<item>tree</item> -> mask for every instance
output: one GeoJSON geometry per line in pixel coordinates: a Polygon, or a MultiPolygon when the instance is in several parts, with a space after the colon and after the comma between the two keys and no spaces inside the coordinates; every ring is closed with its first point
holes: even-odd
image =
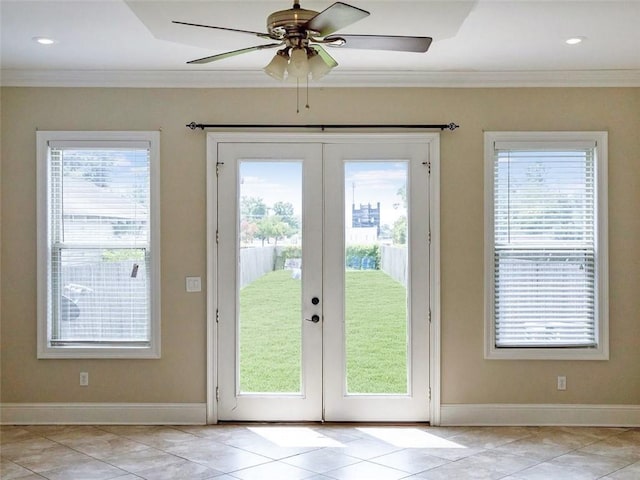
{"type": "Polygon", "coordinates": [[[267,207],[262,198],[258,197],[249,197],[243,196],[241,199],[240,212],[242,218],[250,222],[255,222],[266,216],[267,212],[267,207]]]}
{"type": "Polygon", "coordinates": [[[64,160],[65,175],[69,172],[73,172],[75,176],[79,176],[99,187],[107,187],[111,178],[112,171],[116,163],[112,155],[109,154],[99,155],[92,152],[78,151],[65,151],[64,160]]]}
{"type": "Polygon", "coordinates": [[[261,239],[263,244],[271,238],[273,238],[275,245],[277,245],[277,241],[292,234],[291,227],[278,216],[273,215],[271,216],[265,217],[257,223],[257,230],[254,237],[261,239]]]}
{"type": "MultiPolygon", "coordinates": [[[[406,244],[407,240],[407,218],[406,214],[397,218],[393,226],[393,243],[402,245],[406,244]]],[[[397,195],[402,199],[403,209],[406,213],[407,205],[407,197],[406,184],[397,190],[397,195]]]]}
{"type": "Polygon", "coordinates": [[[396,194],[401,197],[403,204],[403,205],[406,210],[407,206],[407,199],[406,188],[406,184],[404,185],[398,189],[396,194]]]}
{"type": "Polygon", "coordinates": [[[257,224],[254,222],[250,222],[244,219],[241,222],[240,228],[241,236],[241,240],[243,244],[250,244],[252,243],[257,232],[258,228],[257,224]]]}
{"type": "Polygon", "coordinates": [[[406,244],[407,240],[407,216],[401,216],[394,222],[393,229],[393,243],[402,245],[406,244]]]}
{"type": "Polygon", "coordinates": [[[380,231],[379,238],[382,239],[392,239],[393,237],[393,232],[392,228],[389,224],[385,224],[380,227],[380,231]]]}
{"type": "Polygon", "coordinates": [[[288,224],[292,229],[297,230],[299,227],[299,223],[298,219],[294,215],[294,209],[293,205],[289,202],[282,202],[281,201],[274,203],[272,208],[273,214],[280,217],[282,221],[288,224]]]}

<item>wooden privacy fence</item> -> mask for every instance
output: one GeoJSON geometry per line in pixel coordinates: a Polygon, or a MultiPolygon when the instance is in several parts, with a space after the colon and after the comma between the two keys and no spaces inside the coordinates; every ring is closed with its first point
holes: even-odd
{"type": "Polygon", "coordinates": [[[399,247],[384,245],[380,245],[380,269],[386,273],[391,277],[406,287],[407,285],[407,249],[404,247],[399,247]]]}
{"type": "MultiPolygon", "coordinates": [[[[240,250],[239,288],[241,288],[251,283],[266,274],[276,269],[276,263],[281,247],[271,246],[266,247],[244,248],[240,250]]],[[[407,287],[407,249],[403,247],[380,245],[380,269],[404,286],[407,287]]]]}
{"type": "Polygon", "coordinates": [[[62,267],[62,296],[61,321],[54,325],[54,338],[64,340],[95,340],[126,339],[143,341],[148,339],[148,312],[146,270],[144,261],[134,260],[107,262],[100,260],[80,262],[62,267]],[[131,276],[133,264],[138,264],[136,277],[131,276]]]}
{"type": "Polygon", "coordinates": [[[242,288],[256,280],[267,273],[275,270],[275,266],[277,254],[277,248],[274,246],[266,246],[268,247],[240,248],[240,257],[239,288],[242,288]]]}

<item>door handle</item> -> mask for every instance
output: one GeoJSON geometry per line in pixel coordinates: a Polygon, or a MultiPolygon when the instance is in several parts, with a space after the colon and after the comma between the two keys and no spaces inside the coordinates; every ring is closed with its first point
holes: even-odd
{"type": "Polygon", "coordinates": [[[306,319],[304,320],[309,321],[313,323],[318,323],[320,319],[319,315],[315,314],[313,315],[312,315],[311,319],[306,319]]]}

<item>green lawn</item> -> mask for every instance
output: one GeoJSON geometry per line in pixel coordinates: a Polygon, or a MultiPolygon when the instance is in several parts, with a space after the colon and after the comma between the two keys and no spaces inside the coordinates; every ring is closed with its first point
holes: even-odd
{"type": "MultiPolygon", "coordinates": [[[[407,393],[406,358],[406,291],[404,287],[380,270],[348,271],[346,275],[346,326],[347,382],[349,393],[407,393]]],[[[300,390],[300,339],[301,333],[300,280],[292,279],[290,270],[278,270],[264,276],[243,288],[240,295],[240,374],[241,392],[296,392],[300,390]]]]}

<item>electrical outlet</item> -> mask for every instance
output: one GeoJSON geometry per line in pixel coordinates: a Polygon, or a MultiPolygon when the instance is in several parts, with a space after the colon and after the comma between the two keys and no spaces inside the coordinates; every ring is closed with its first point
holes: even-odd
{"type": "Polygon", "coordinates": [[[80,381],[80,386],[88,386],[89,384],[89,376],[88,372],[80,372],[79,383],[80,381]]]}
{"type": "Polygon", "coordinates": [[[566,390],[567,386],[567,381],[566,376],[558,376],[557,379],[557,390],[566,390]]]}

